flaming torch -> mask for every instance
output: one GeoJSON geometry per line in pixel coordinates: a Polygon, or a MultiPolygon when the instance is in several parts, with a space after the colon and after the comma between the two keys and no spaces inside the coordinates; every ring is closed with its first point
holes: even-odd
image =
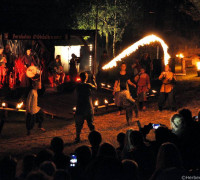
{"type": "Polygon", "coordinates": [[[121,61],[121,59],[125,57],[130,55],[132,53],[136,51],[139,47],[140,46],[149,45],[151,43],[156,42],[160,42],[161,45],[163,49],[164,53],[164,64],[167,65],[170,58],[170,56],[168,52],[168,47],[166,43],[160,38],[154,35],[151,35],[147,36],[138,41],[130,46],[117,56],[107,64],[101,68],[104,70],[117,66],[117,61],[121,61]]]}
{"type": "Polygon", "coordinates": [[[95,109],[96,112],[97,110],[99,105],[99,101],[97,100],[96,99],[94,103],[95,109]]]}
{"type": "Polygon", "coordinates": [[[23,101],[22,102],[17,104],[16,108],[19,109],[21,109],[22,108],[24,104],[23,101]]]}
{"type": "Polygon", "coordinates": [[[200,62],[197,62],[197,74],[199,78],[200,76],[200,62]]]}

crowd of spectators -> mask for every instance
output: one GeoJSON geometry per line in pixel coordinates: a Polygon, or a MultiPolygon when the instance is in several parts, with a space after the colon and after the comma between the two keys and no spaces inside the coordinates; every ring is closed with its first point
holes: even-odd
{"type": "Polygon", "coordinates": [[[146,179],[153,180],[174,180],[192,177],[200,177],[200,124],[198,119],[193,118],[190,110],[186,109],[182,109],[170,119],[171,125],[170,129],[164,126],[161,126],[155,130],[155,141],[147,141],[146,136],[152,128],[151,124],[145,126],[138,131],[130,129],[126,132],[120,132],[116,138],[119,145],[116,149],[111,143],[105,143],[99,132],[93,131],[89,134],[88,139],[91,146],[83,145],[79,146],[72,155],[67,155],[63,152],[64,148],[64,141],[59,137],[54,137],[51,141],[50,148],[42,150],[37,154],[29,154],[24,156],[20,175],[16,175],[17,162],[13,157],[9,156],[3,157],[0,162],[0,180],[148,180],[146,179]],[[72,162],[71,157],[77,158],[77,164],[74,158],[72,162]]]}

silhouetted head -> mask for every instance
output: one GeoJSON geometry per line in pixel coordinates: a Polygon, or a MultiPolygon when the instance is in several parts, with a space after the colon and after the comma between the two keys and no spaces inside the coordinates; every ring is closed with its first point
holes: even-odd
{"type": "Polygon", "coordinates": [[[94,146],[99,146],[102,140],[101,134],[100,133],[96,131],[92,131],[92,133],[91,131],[88,137],[89,143],[90,141],[91,146],[96,147],[94,146]]]}
{"type": "Polygon", "coordinates": [[[139,131],[132,131],[130,135],[131,144],[135,147],[136,146],[140,146],[144,144],[143,136],[141,132],[139,131]]]}
{"type": "Polygon", "coordinates": [[[184,119],[186,126],[191,124],[193,121],[192,116],[192,112],[188,109],[183,109],[179,111],[179,114],[182,115],[182,116],[184,119]]]}
{"type": "Polygon", "coordinates": [[[108,143],[104,143],[100,146],[98,154],[99,157],[107,157],[116,158],[117,156],[115,148],[110,144],[108,143]]]}
{"type": "Polygon", "coordinates": [[[182,167],[182,161],[180,153],[177,147],[172,143],[168,143],[170,142],[162,144],[160,148],[157,156],[157,160],[156,169],[164,169],[172,167],[176,167],[178,168],[182,167]]]}
{"type": "Polygon", "coordinates": [[[127,159],[126,159],[122,161],[123,169],[123,173],[124,173],[123,175],[124,179],[129,180],[137,180],[139,179],[138,174],[138,165],[135,161],[127,159]]]}
{"type": "Polygon", "coordinates": [[[62,152],[64,148],[64,143],[62,139],[63,138],[58,137],[54,137],[51,141],[51,149],[55,154],[62,153],[62,152]]]}
{"type": "Polygon", "coordinates": [[[124,146],[125,140],[125,135],[126,137],[125,133],[122,133],[122,132],[117,135],[117,140],[120,146],[124,146]]]}
{"type": "Polygon", "coordinates": [[[37,155],[36,160],[36,164],[38,168],[40,165],[41,164],[45,161],[52,161],[53,159],[53,152],[52,151],[48,149],[43,149],[45,150],[41,150],[37,155]]]}
{"type": "Polygon", "coordinates": [[[165,142],[169,142],[170,136],[170,130],[166,127],[159,127],[159,128],[155,130],[155,138],[158,143],[161,144],[165,142]]]}
{"type": "Polygon", "coordinates": [[[80,74],[81,82],[87,82],[88,78],[88,76],[87,72],[81,72],[80,74]]]}
{"type": "Polygon", "coordinates": [[[24,156],[23,161],[23,172],[26,174],[33,170],[35,167],[36,159],[36,155],[32,154],[24,156]]]}
{"type": "Polygon", "coordinates": [[[78,147],[75,151],[76,156],[77,154],[77,161],[80,166],[85,167],[87,166],[90,161],[92,157],[92,155],[91,151],[89,147],[85,145],[78,147]]]}

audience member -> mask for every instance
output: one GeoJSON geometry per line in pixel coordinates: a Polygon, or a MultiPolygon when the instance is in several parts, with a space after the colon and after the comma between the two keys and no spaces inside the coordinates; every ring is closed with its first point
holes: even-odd
{"type": "Polygon", "coordinates": [[[125,140],[125,135],[126,137],[125,133],[122,133],[122,132],[118,134],[117,137],[117,141],[119,145],[120,146],[116,148],[117,155],[120,160],[122,159],[122,152],[124,148],[125,140]]]}
{"type": "Polygon", "coordinates": [[[137,131],[132,131],[130,135],[131,145],[132,143],[133,148],[129,151],[128,155],[129,159],[131,159],[137,162],[139,169],[139,178],[142,179],[148,179],[151,175],[154,169],[154,165],[155,161],[154,155],[151,148],[144,143],[143,136],[141,132],[137,131]]]}
{"type": "Polygon", "coordinates": [[[186,174],[185,169],[184,171],[180,153],[177,148],[173,143],[164,143],[160,148],[157,156],[156,169],[151,178],[151,180],[157,180],[162,179],[164,178],[163,174],[169,173],[167,174],[170,175],[170,173],[166,172],[170,170],[172,173],[173,171],[174,177],[170,177],[173,179],[181,179],[182,175],[186,174]]]}
{"type": "Polygon", "coordinates": [[[137,180],[139,179],[138,170],[138,166],[136,162],[132,160],[131,160],[126,159],[122,161],[123,169],[123,179],[128,180],[137,180]]]}
{"type": "Polygon", "coordinates": [[[36,155],[32,154],[28,155],[26,155],[23,159],[22,169],[23,167],[21,175],[20,174],[19,178],[24,179],[28,176],[27,175],[32,171],[35,170],[36,162],[36,155]]]}
{"type": "Polygon", "coordinates": [[[52,161],[53,159],[53,152],[52,151],[48,149],[43,149],[45,150],[41,150],[37,155],[36,160],[36,166],[39,167],[40,167],[41,164],[46,161],[52,161]]]}
{"type": "Polygon", "coordinates": [[[91,131],[88,137],[88,139],[91,145],[92,154],[92,158],[95,158],[97,155],[99,148],[100,145],[102,141],[102,138],[100,133],[96,131],[92,131],[92,133],[91,131]]]}
{"type": "Polygon", "coordinates": [[[117,154],[115,149],[111,144],[107,143],[103,143],[100,147],[99,149],[98,156],[101,157],[106,157],[104,158],[108,157],[113,158],[117,158],[117,154]]]}
{"type": "Polygon", "coordinates": [[[51,141],[51,150],[54,152],[53,161],[55,164],[57,169],[68,169],[69,165],[70,158],[63,153],[64,145],[64,144],[63,140],[59,137],[54,137],[51,141]]]}

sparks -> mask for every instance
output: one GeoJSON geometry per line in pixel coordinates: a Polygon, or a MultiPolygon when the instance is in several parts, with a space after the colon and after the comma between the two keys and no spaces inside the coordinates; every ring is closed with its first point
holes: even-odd
{"type": "Polygon", "coordinates": [[[160,42],[161,45],[163,49],[164,53],[164,64],[167,65],[170,58],[170,56],[168,52],[168,47],[166,43],[160,38],[154,35],[149,35],[138,41],[132,45],[130,46],[117,56],[107,64],[101,68],[104,70],[117,66],[117,61],[121,61],[121,59],[127,56],[128,56],[132,53],[136,51],[139,47],[140,46],[149,45],[151,43],[156,42],[160,42]]]}

